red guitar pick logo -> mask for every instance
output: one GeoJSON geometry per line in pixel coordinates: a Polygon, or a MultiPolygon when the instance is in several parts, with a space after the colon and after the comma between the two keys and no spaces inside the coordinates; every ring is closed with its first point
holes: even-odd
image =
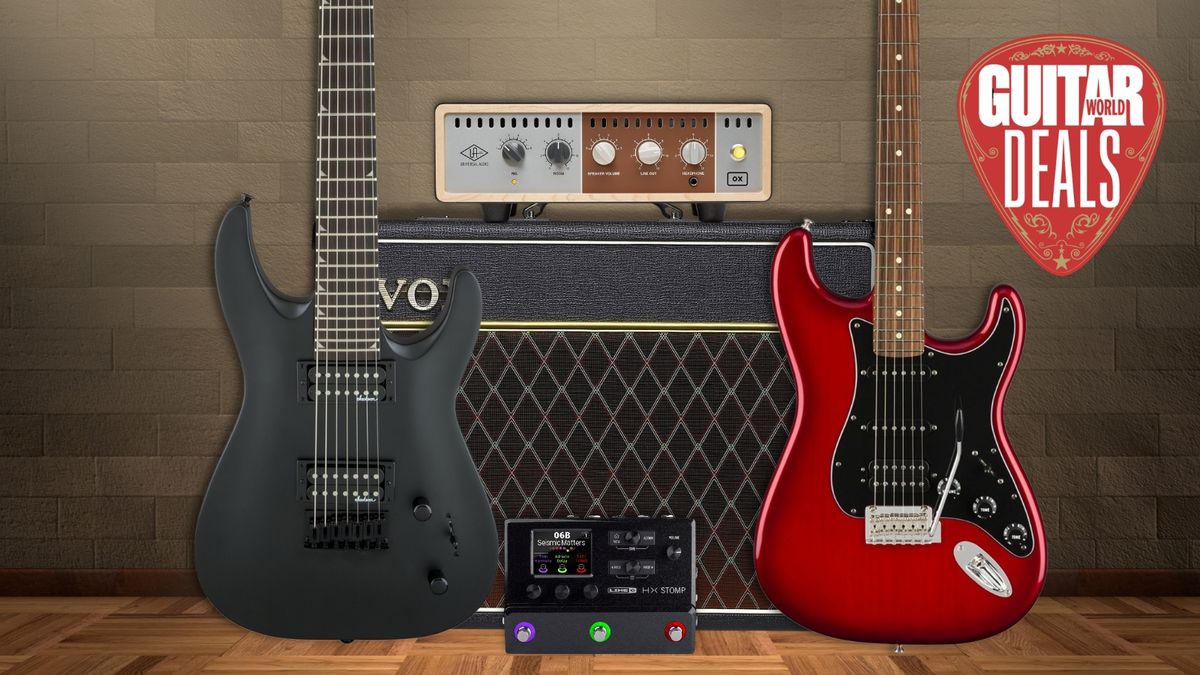
{"type": "Polygon", "coordinates": [[[959,89],[958,117],[965,146],[983,186],[1003,221],[1027,253],[1043,268],[1055,275],[1068,276],[1086,265],[1111,236],[1143,184],[1161,139],[1166,106],[1164,88],[1158,75],[1142,56],[1118,43],[1096,37],[1063,34],[1035,36],[1008,42],[988,52],[971,67],[959,89]]]}

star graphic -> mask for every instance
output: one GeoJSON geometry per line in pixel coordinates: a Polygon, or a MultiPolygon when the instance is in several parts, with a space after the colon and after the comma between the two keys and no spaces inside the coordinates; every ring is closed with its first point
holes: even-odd
{"type": "Polygon", "coordinates": [[[1056,263],[1056,269],[1066,270],[1069,261],[1061,251],[1059,257],[1052,260],[1056,263]]]}
{"type": "Polygon", "coordinates": [[[1059,46],[1058,44],[1057,50],[1059,54],[1063,54],[1067,51],[1065,45],[1060,44],[1059,46]]]}

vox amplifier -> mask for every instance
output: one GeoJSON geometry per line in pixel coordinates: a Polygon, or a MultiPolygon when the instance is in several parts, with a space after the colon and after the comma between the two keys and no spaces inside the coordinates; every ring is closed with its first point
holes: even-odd
{"type": "MultiPolygon", "coordinates": [[[[798,222],[566,222],[516,219],[499,225],[473,220],[425,219],[381,223],[379,288],[385,325],[399,332],[428,326],[446,296],[449,271],[461,264],[476,273],[483,290],[483,329],[459,390],[458,413],[464,435],[491,497],[497,523],[520,518],[675,516],[696,522],[697,610],[709,627],[724,621],[739,627],[776,614],[755,579],[752,541],[758,510],[793,423],[796,391],[775,322],[770,293],[770,269],[777,241],[798,222]]],[[[813,235],[816,267],[826,285],[843,296],[862,297],[870,291],[874,273],[873,226],[868,223],[807,224],[813,235]]],[[[504,604],[500,556],[489,607],[504,604]]]]}
{"type": "Polygon", "coordinates": [[[505,523],[505,553],[506,603],[504,615],[506,650],[511,653],[692,653],[695,647],[695,522],[669,517],[661,518],[510,520],[505,523]]]}

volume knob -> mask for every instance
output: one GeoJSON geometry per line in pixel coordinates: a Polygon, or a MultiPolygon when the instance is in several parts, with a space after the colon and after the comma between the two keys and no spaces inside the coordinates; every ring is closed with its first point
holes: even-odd
{"type": "Polygon", "coordinates": [[[518,164],[522,162],[526,155],[526,149],[523,143],[513,140],[509,140],[504,143],[502,147],[502,155],[505,161],[510,164],[518,164]]]}
{"type": "Polygon", "coordinates": [[[613,143],[606,141],[599,141],[592,148],[592,158],[595,163],[602,166],[608,166],[615,160],[616,154],[616,149],[613,143]]]}
{"type": "Polygon", "coordinates": [[[572,154],[571,146],[567,142],[560,139],[557,139],[550,142],[546,148],[546,157],[549,162],[556,165],[565,165],[570,161],[572,154]]]}
{"type": "Polygon", "coordinates": [[[658,142],[648,140],[639,144],[636,151],[637,158],[643,165],[653,165],[658,163],[662,158],[662,149],[658,142]]]}
{"type": "Polygon", "coordinates": [[[695,140],[685,142],[681,149],[681,157],[688,165],[698,165],[704,162],[707,156],[707,149],[702,142],[695,140]]]}

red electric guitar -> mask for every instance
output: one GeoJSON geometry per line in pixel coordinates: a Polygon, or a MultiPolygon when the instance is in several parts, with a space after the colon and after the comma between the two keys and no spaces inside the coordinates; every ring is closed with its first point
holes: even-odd
{"type": "Polygon", "coordinates": [[[1032,492],[1014,456],[1003,423],[1003,401],[1021,351],[1024,328],[1023,308],[1013,288],[993,289],[983,325],[965,341],[946,342],[925,336],[917,0],[880,0],[876,283],[873,297],[853,302],[831,295],[815,275],[808,232],[792,231],[779,246],[772,271],[775,309],[798,386],[797,421],[764,503],[756,536],[755,555],[758,578],[767,595],[785,615],[814,630],[846,640],[898,643],[948,643],[978,640],[1006,629],[1026,614],[1042,588],[1046,566],[1045,536],[1032,492]]]}

